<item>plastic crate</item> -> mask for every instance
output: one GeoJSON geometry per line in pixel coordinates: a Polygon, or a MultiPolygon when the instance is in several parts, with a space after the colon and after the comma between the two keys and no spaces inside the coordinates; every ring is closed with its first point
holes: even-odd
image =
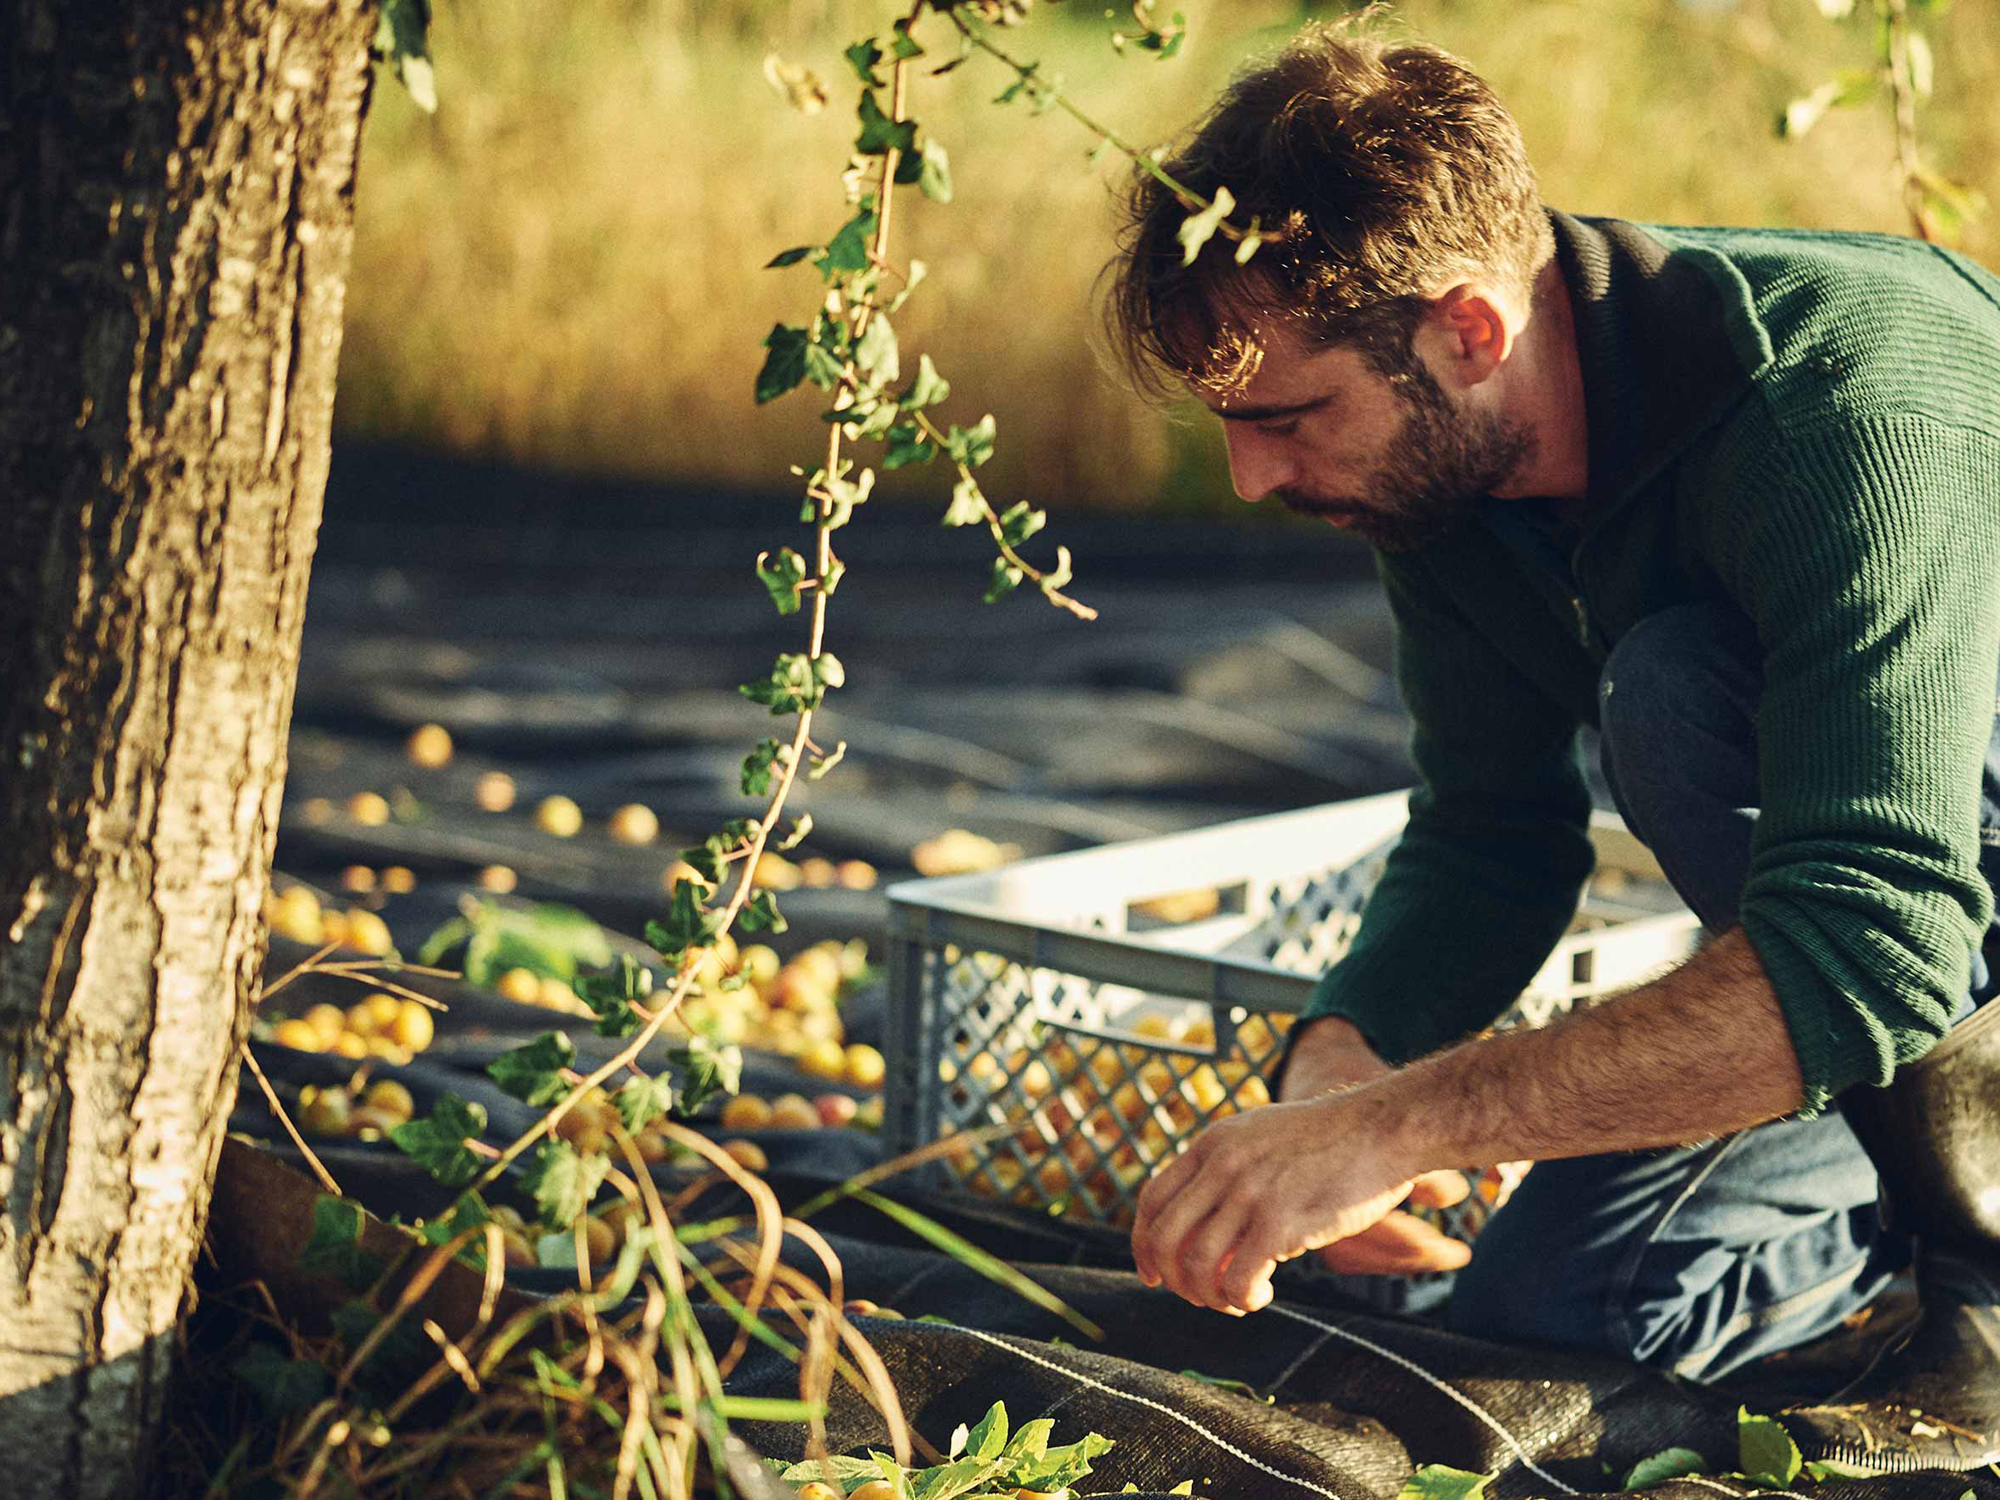
{"type": "MultiPolygon", "coordinates": [[[[896,1152],[981,1126],[1013,1126],[997,1139],[963,1144],[930,1169],[930,1186],[1118,1225],[1129,1224],[1138,1190],[1153,1166],[1212,1118],[1266,1101],[1285,1032],[1307,1002],[1317,976],[1351,940],[1362,904],[1407,819],[1407,793],[1396,793],[1017,863],[994,872],[907,881],[891,887],[885,1134],[896,1152]]],[[[1584,998],[1643,979],[1689,954],[1700,931],[1646,849],[1613,816],[1598,814],[1591,831],[1599,862],[1570,931],[1500,1025],[1541,1024],[1584,998]]],[[[1494,1183],[1439,1218],[1446,1230],[1470,1239],[1490,1209],[1494,1183]]]]}

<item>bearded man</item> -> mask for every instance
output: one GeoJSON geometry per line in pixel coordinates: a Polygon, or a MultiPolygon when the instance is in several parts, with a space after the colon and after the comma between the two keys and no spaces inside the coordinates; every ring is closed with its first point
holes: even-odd
{"type": "Polygon", "coordinates": [[[2000,1004],[1994,885],[2000,866],[2000,282],[1961,256],[1896,236],[1654,227],[1547,211],[1514,123],[1481,80],[1448,54],[1316,26],[1231,86],[1164,172],[1204,198],[1226,186],[1265,240],[1245,262],[1221,235],[1183,264],[1184,200],[1142,174],[1109,308],[1120,350],[1154,389],[1191,390],[1222,419],[1236,490],[1357,531],[1376,546],[1421,786],[1350,951],[1323,975],[1291,1040],[1278,1103],[1210,1126],[1144,1189],[1132,1243],[1139,1274],[1199,1305],[1241,1314],[1268,1303],[1275,1263],[1313,1251],[1346,1272],[1453,1268],[1467,1255],[1397,1207],[1443,1191],[1439,1169],[1521,1159],[1539,1163],[1458,1272],[1448,1321],[1471,1334],[1604,1350],[1708,1381],[1820,1334],[1873,1299],[1914,1258],[1922,1312],[1850,1391],[1789,1418],[1811,1455],[1878,1469],[1981,1466],[2000,1457],[2000,1004]],[[1539,1031],[1484,1034],[1565,931],[1591,864],[1579,731],[1594,725],[1614,800],[1710,934],[1678,970],[1539,1031]]]}

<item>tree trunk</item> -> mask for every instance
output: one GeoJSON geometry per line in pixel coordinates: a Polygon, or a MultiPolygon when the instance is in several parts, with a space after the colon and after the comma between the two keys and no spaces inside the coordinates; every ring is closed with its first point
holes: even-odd
{"type": "Polygon", "coordinates": [[[306,585],[326,474],[358,139],[368,91],[374,0],[0,0],[0,709],[0,1445],[9,1496],[129,1496],[143,1486],[180,1308],[204,1220],[262,957],[261,907],[276,830],[306,585]]]}

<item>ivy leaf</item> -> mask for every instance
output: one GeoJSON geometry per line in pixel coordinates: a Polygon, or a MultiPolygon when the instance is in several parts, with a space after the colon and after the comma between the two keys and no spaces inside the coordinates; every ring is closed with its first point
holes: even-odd
{"type": "Polygon", "coordinates": [[[914,145],[917,127],[914,121],[893,121],[881,111],[872,88],[862,92],[858,108],[861,130],[854,149],[863,156],[881,155],[892,149],[906,151],[914,145]]]}
{"type": "Polygon", "coordinates": [[[737,921],[745,932],[764,932],[782,933],[788,929],[788,922],[777,909],[773,895],[768,889],[758,888],[740,910],[737,921]]]}
{"type": "Polygon", "coordinates": [[[857,370],[872,384],[879,387],[895,381],[900,373],[898,341],[890,321],[879,313],[870,318],[854,349],[853,357],[857,370]]]}
{"type": "Polygon", "coordinates": [[[759,552],[756,562],[756,572],[768,591],[779,614],[788,615],[798,612],[801,604],[801,586],[807,571],[803,558],[793,548],[787,547],[780,550],[776,564],[767,565],[768,552],[759,552]]]}
{"type": "Polygon", "coordinates": [[[814,246],[800,246],[781,251],[764,265],[766,269],[787,267],[797,263],[813,253],[814,246]]]}
{"type": "Polygon", "coordinates": [[[742,1056],[739,1046],[713,1043],[707,1036],[691,1036],[686,1046],[669,1056],[678,1075],[680,1108],[683,1114],[692,1114],[717,1092],[735,1094],[740,1089],[742,1056]]]}
{"type": "Polygon", "coordinates": [[[1485,1487],[1496,1475],[1474,1473],[1439,1464],[1420,1467],[1401,1487],[1395,1500],[1484,1500],[1485,1487]]]}
{"type": "Polygon", "coordinates": [[[1773,1418],[1753,1415],[1740,1406],[1738,1419],[1739,1471],[1754,1481],[1782,1488],[1792,1483],[1801,1471],[1802,1459],[1799,1449],[1784,1427],[1773,1418]]]}
{"type": "Polygon", "coordinates": [[[948,156],[945,147],[934,138],[927,136],[922,147],[920,168],[916,181],[924,196],[938,203],[950,203],[953,197],[953,185],[948,156]]]}
{"type": "Polygon", "coordinates": [[[652,994],[653,976],[651,970],[628,954],[620,953],[614,965],[600,972],[579,978],[575,986],[576,993],[598,1016],[594,1030],[603,1037],[625,1037],[639,1028],[640,1020],[632,1008],[632,1002],[652,994]]]}
{"type": "MultiPolygon", "coordinates": [[[[491,1216],[487,1206],[476,1193],[465,1193],[458,1198],[447,1215],[426,1220],[421,1227],[420,1234],[426,1243],[435,1246],[446,1244],[465,1232],[483,1226],[491,1216]]],[[[483,1244],[475,1239],[469,1248],[483,1252],[483,1244]]]]}
{"type": "Polygon", "coordinates": [[[807,772],[808,779],[814,781],[820,780],[843,759],[848,743],[840,739],[832,752],[817,759],[815,763],[807,772]]]}
{"type": "Polygon", "coordinates": [[[483,1106],[462,1100],[448,1091],[439,1098],[428,1117],[400,1123],[389,1132],[392,1142],[430,1172],[440,1183],[455,1187],[467,1184],[480,1172],[480,1159],[464,1145],[467,1139],[476,1137],[484,1130],[488,1116],[483,1106]]]}
{"type": "Polygon", "coordinates": [[[1018,548],[1027,538],[1043,528],[1047,519],[1045,511],[1031,509],[1026,501],[1012,505],[1000,515],[999,522],[1004,545],[1018,548]]]}
{"type": "Polygon", "coordinates": [[[763,796],[769,792],[772,776],[772,767],[784,746],[774,738],[763,738],[743,760],[740,779],[742,794],[746,796],[763,796]]]}
{"type": "Polygon", "coordinates": [[[1183,249],[1183,265],[1192,265],[1202,248],[1214,235],[1235,205],[1234,197],[1225,186],[1218,186],[1210,203],[1203,209],[1187,216],[1175,235],[1183,249]]]}
{"type": "Polygon", "coordinates": [[[935,458],[938,450],[924,435],[921,429],[912,421],[893,426],[888,435],[888,448],[882,460],[883,470],[893,470],[912,463],[926,463],[935,458]]]}
{"type": "Polygon", "coordinates": [[[993,566],[993,571],[983,597],[984,602],[991,604],[997,602],[1014,591],[1024,576],[1022,569],[1009,563],[1003,558],[995,558],[993,566]]]}
{"type": "Polygon", "coordinates": [[[637,1077],[629,1081],[612,1096],[628,1133],[638,1133],[653,1117],[666,1115],[673,1105],[675,1096],[671,1077],[658,1074],[648,1077],[637,1077]]]}
{"type": "Polygon", "coordinates": [[[766,403],[789,392],[806,378],[806,350],[810,341],[809,330],[780,323],[775,326],[762,344],[769,352],[755,382],[755,399],[759,404],[766,403]]]}
{"type": "Polygon", "coordinates": [[[328,1371],[315,1361],[291,1359],[273,1345],[261,1341],[254,1344],[232,1363],[231,1374],[250,1388],[267,1417],[277,1418],[312,1407],[328,1393],[331,1383],[328,1371]]]}
{"type": "Polygon", "coordinates": [[[1626,1492],[1639,1491],[1678,1477],[1708,1473],[1705,1461],[1697,1451],[1683,1447],[1671,1447],[1640,1460],[1626,1475],[1621,1487],[1626,1492]]]}
{"type": "Polygon", "coordinates": [[[872,207],[864,206],[861,211],[844,225],[829,242],[817,264],[829,281],[838,275],[850,274],[868,269],[871,264],[870,242],[877,226],[877,216],[872,207]]]}
{"type": "Polygon", "coordinates": [[[740,685],[739,692],[745,697],[768,706],[773,715],[796,713],[818,704],[822,692],[809,659],[799,653],[780,653],[767,678],[740,685]]]}
{"type": "Polygon", "coordinates": [[[709,946],[722,922],[720,913],[706,909],[693,881],[683,880],[674,887],[666,921],[649,921],[645,928],[646,941],[669,960],[676,960],[690,947],[709,946]]]}
{"type": "Polygon", "coordinates": [[[532,1106],[546,1106],[567,1095],[571,1085],[560,1075],[574,1063],[574,1047],[565,1033],[547,1030],[529,1043],[502,1054],[487,1066],[485,1071],[508,1093],[532,1106]]]}
{"type": "Polygon", "coordinates": [[[864,86],[872,89],[881,86],[882,81],[873,70],[885,55],[872,38],[867,38],[845,49],[843,54],[864,86]]]}
{"type": "Polygon", "coordinates": [[[1045,594],[1062,588],[1072,581],[1073,575],[1071,554],[1066,546],[1057,546],[1057,565],[1043,574],[1039,585],[1045,594]]]}
{"type": "Polygon", "coordinates": [[[802,813],[796,819],[792,831],[780,842],[773,846],[779,853],[793,849],[809,835],[813,826],[813,820],[810,813],[802,813]]]}
{"type": "Polygon", "coordinates": [[[980,466],[991,457],[995,445],[996,426],[994,417],[989,412],[972,429],[962,429],[954,425],[949,430],[946,441],[946,450],[953,459],[969,468],[980,466]]]}
{"type": "Polygon", "coordinates": [[[983,496],[976,482],[969,477],[961,479],[954,487],[951,504],[940,524],[953,527],[975,524],[985,519],[987,510],[983,496]]]}
{"type": "Polygon", "coordinates": [[[584,1213],[611,1166],[609,1161],[601,1152],[584,1157],[563,1140],[544,1141],[522,1176],[521,1187],[533,1197],[539,1209],[541,1221],[551,1229],[567,1229],[584,1213]]]}
{"type": "Polygon", "coordinates": [[[892,28],[891,46],[894,56],[900,60],[909,60],[923,55],[923,50],[911,37],[906,25],[899,20],[892,28]]]}
{"type": "Polygon", "coordinates": [[[909,390],[901,400],[900,405],[904,411],[914,411],[941,403],[949,397],[950,384],[937,370],[928,353],[919,355],[918,373],[909,390]]]}
{"type": "Polygon", "coordinates": [[[397,77],[404,85],[414,103],[428,113],[435,113],[437,106],[434,75],[427,48],[427,35],[431,17],[429,0],[384,0],[374,43],[375,54],[390,61],[397,77]]]}
{"type": "Polygon", "coordinates": [[[380,1276],[385,1266],[380,1257],[361,1249],[359,1243],[365,1224],[365,1214],[359,1205],[323,1192],[315,1198],[313,1230],[306,1244],[299,1250],[295,1262],[298,1269],[309,1274],[335,1276],[353,1291],[363,1291],[380,1276]]]}

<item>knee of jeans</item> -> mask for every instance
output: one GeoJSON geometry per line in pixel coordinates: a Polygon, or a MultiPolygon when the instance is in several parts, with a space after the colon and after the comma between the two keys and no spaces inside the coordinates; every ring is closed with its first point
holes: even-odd
{"type": "Polygon", "coordinates": [[[1635,760],[1673,760],[1692,730],[1712,738],[1722,726],[1749,727],[1759,689],[1755,641],[1747,620],[1723,605],[1687,605],[1648,615],[1624,634],[1606,659],[1598,685],[1599,724],[1606,761],[1628,770],[1635,760]]]}

